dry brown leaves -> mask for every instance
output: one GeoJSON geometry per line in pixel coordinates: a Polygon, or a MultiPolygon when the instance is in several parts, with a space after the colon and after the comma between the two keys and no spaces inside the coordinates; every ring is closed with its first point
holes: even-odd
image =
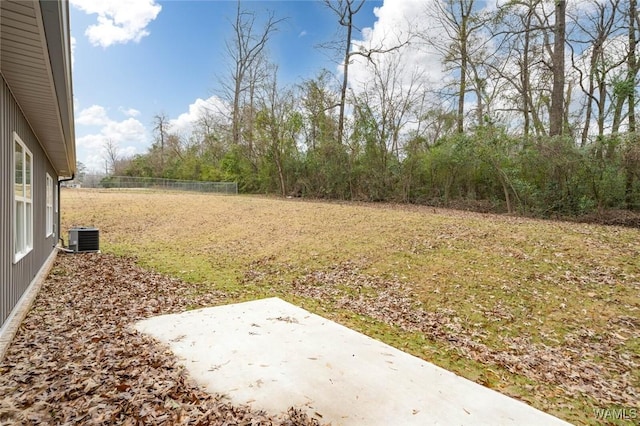
{"type": "Polygon", "coordinates": [[[209,394],[199,389],[189,378],[168,349],[128,327],[134,322],[149,316],[183,311],[189,307],[214,305],[221,302],[225,296],[220,293],[197,295],[192,285],[138,268],[132,260],[97,254],[59,255],[32,309],[23,323],[0,367],[0,424],[193,425],[319,425],[318,421],[293,408],[286,413],[270,414],[231,404],[222,396],[209,394]]]}
{"type": "MultiPolygon", "coordinates": [[[[639,357],[621,356],[614,348],[621,343],[620,334],[640,337],[640,320],[632,318],[620,318],[610,322],[608,333],[595,339],[587,330],[567,335],[562,344],[554,347],[532,342],[526,337],[502,337],[508,350],[497,350],[481,343],[482,329],[477,329],[456,316],[454,310],[441,308],[434,312],[425,311],[411,294],[411,290],[405,283],[368,276],[360,272],[357,263],[347,262],[326,271],[314,271],[293,282],[293,290],[296,294],[334,303],[337,307],[368,316],[408,331],[419,331],[429,338],[445,344],[470,358],[486,364],[497,364],[516,374],[523,375],[538,382],[558,385],[569,395],[582,394],[588,395],[603,404],[618,404],[635,406],[640,399],[640,391],[631,380],[630,373],[640,367],[639,357]]],[[[259,279],[260,274],[249,274],[249,279],[259,279]]],[[[486,315],[499,315],[499,312],[485,312],[486,315]]]]}

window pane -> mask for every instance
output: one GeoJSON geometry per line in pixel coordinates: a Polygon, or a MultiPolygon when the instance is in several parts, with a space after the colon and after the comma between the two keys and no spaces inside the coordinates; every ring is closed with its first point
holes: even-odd
{"type": "Polygon", "coordinates": [[[25,225],[26,231],[26,235],[25,248],[30,249],[33,247],[33,226],[32,207],[32,203],[25,203],[26,217],[26,221],[25,225]]]}
{"type": "Polygon", "coordinates": [[[20,253],[24,251],[25,244],[24,239],[24,202],[16,201],[16,205],[15,230],[15,253],[20,253]]]}
{"type": "Polygon", "coordinates": [[[53,233],[52,223],[53,217],[52,207],[47,205],[46,210],[46,229],[45,236],[48,236],[47,237],[53,233]]]}
{"type": "Polygon", "coordinates": [[[53,233],[53,225],[52,227],[53,219],[53,181],[50,175],[47,172],[46,177],[46,207],[45,211],[46,217],[46,225],[45,234],[47,237],[53,233]]]}
{"type": "Polygon", "coordinates": [[[27,153],[25,151],[25,196],[29,199],[31,199],[31,156],[27,153]]]}
{"type": "Polygon", "coordinates": [[[21,197],[23,196],[23,153],[22,146],[16,142],[15,145],[14,161],[15,169],[15,178],[14,184],[15,195],[21,197]]]}
{"type": "Polygon", "coordinates": [[[46,178],[46,203],[48,206],[53,204],[52,203],[53,191],[52,185],[52,181],[51,177],[47,175],[46,178]]]}

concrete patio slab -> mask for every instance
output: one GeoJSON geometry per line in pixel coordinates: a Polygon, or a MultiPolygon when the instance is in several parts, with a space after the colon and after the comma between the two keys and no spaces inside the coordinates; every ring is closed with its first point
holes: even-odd
{"type": "Polygon", "coordinates": [[[209,392],[227,395],[233,403],[244,404],[273,413],[285,412],[291,406],[302,408],[312,416],[320,413],[322,421],[336,425],[563,425],[567,423],[518,401],[465,379],[439,367],[279,299],[271,298],[249,302],[202,309],[151,318],[136,323],[135,328],[169,345],[198,383],[209,392]]]}

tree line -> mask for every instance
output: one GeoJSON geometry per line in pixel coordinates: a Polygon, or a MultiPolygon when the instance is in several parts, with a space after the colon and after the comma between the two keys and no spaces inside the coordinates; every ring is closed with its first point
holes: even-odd
{"type": "Polygon", "coordinates": [[[342,72],[320,70],[315,77],[287,87],[278,81],[278,66],[269,60],[267,45],[283,20],[272,15],[262,16],[239,5],[225,49],[230,71],[220,78],[219,106],[201,114],[188,136],[172,131],[170,119],[159,113],[154,119],[155,141],[146,153],[123,159],[111,150],[109,157],[113,174],[196,180],[238,182],[240,192],[352,200],[405,202],[481,209],[542,216],[587,214],[612,209],[640,209],[640,135],[636,128],[636,102],[640,65],[637,55],[640,21],[637,0],[593,0],[589,1],[513,0],[493,9],[476,0],[434,0],[427,3],[394,39],[357,41],[354,20],[365,0],[325,0],[326,11],[336,17],[342,36],[320,47],[334,53],[342,72]],[[437,53],[444,70],[444,79],[433,82],[426,64],[415,63],[416,52],[437,53]],[[350,80],[353,64],[368,72],[366,81],[350,80]],[[428,18],[432,28],[422,29],[415,23],[428,18]]]}

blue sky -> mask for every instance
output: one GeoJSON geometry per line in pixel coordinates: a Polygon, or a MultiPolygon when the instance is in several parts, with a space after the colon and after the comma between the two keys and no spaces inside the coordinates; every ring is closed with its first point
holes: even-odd
{"type": "MultiPolygon", "coordinates": [[[[193,1],[183,0],[164,1],[144,0],[71,0],[71,30],[74,60],[73,70],[78,158],[91,173],[104,171],[104,144],[109,139],[118,146],[120,154],[126,156],[144,152],[152,142],[153,115],[164,113],[179,127],[193,118],[199,104],[219,93],[219,78],[226,76],[226,41],[233,35],[230,21],[234,19],[237,5],[236,1],[206,0],[193,1]]],[[[270,59],[278,64],[282,83],[293,84],[314,77],[323,67],[337,72],[337,67],[317,45],[334,39],[338,27],[337,18],[321,1],[301,0],[297,1],[242,1],[243,9],[255,11],[259,20],[272,10],[277,18],[285,18],[269,45],[270,59]]],[[[360,28],[373,28],[378,18],[373,11],[383,5],[383,1],[368,0],[356,20],[360,28]]],[[[354,38],[363,37],[359,32],[354,38]]]]}

